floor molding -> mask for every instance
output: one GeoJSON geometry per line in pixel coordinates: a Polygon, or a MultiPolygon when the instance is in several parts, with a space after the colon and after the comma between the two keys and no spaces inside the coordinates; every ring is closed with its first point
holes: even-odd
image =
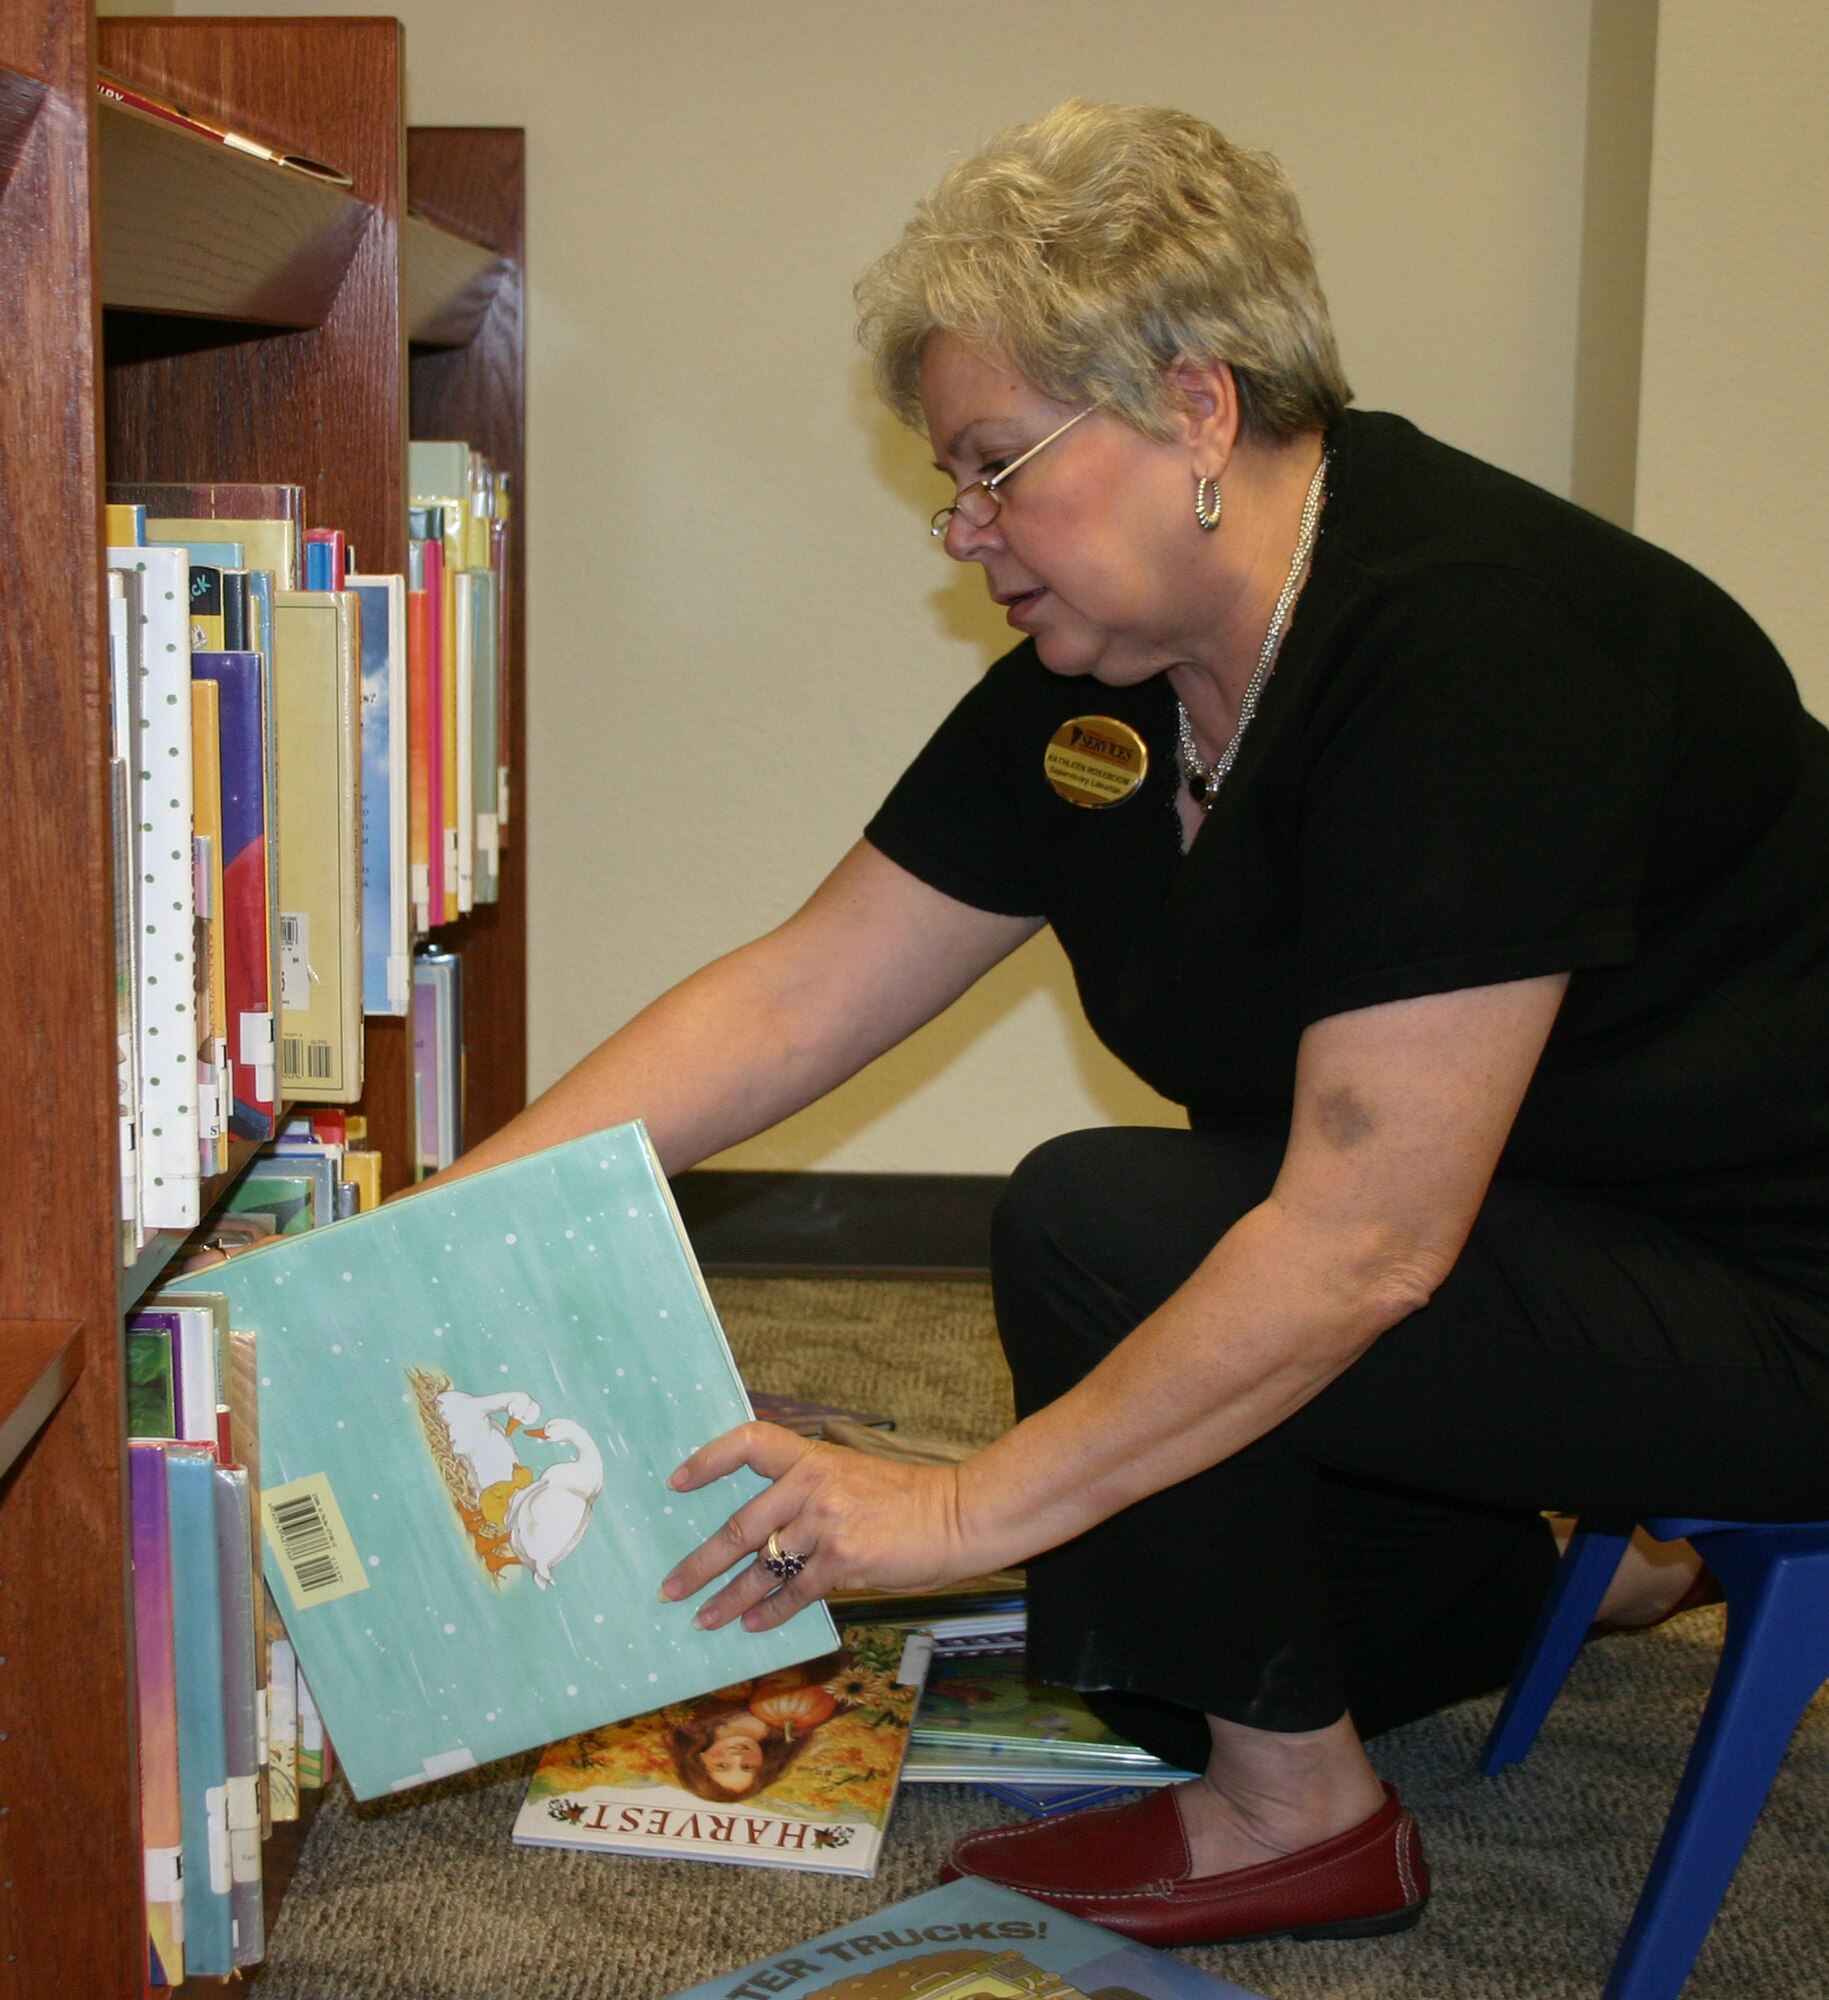
{"type": "Polygon", "coordinates": [[[711,1169],[684,1173],[673,1181],[674,1194],[700,1262],[706,1270],[729,1275],[853,1275],[981,1279],[988,1274],[991,1212],[1007,1178],[999,1175],[784,1171],[726,1171],[711,1169]]]}

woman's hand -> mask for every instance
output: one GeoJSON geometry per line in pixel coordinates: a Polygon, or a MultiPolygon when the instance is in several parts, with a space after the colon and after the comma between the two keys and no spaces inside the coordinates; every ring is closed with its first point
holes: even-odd
{"type": "Polygon", "coordinates": [[[960,1522],[957,1467],[899,1464],[801,1436],[775,1425],[752,1420],[696,1450],[669,1478],[676,1491],[700,1489],[744,1464],[772,1482],[672,1571],[660,1588],[663,1599],[687,1598],[744,1558],[759,1556],[773,1532],[779,1548],[806,1557],[803,1571],[783,1583],[754,1559],[698,1611],[696,1623],[710,1630],[739,1617],[747,1630],[762,1631],[779,1625],[807,1604],[846,1588],[932,1589],[982,1568],[966,1545],[960,1522]]]}

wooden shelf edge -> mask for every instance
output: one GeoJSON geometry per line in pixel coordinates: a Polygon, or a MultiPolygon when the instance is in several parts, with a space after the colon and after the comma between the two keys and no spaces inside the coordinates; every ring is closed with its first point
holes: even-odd
{"type": "Polygon", "coordinates": [[[80,1373],[82,1356],[77,1341],[83,1325],[78,1321],[0,1320],[0,1477],[10,1469],[55,1410],[80,1373]]]}
{"type": "Polygon", "coordinates": [[[38,77],[0,63],[0,196],[4,192],[47,92],[47,85],[38,77]]]}
{"type": "Polygon", "coordinates": [[[480,330],[503,280],[513,271],[512,262],[489,247],[466,238],[420,215],[409,212],[402,225],[401,244],[405,320],[409,342],[419,347],[466,347],[480,330]]]}
{"type": "Polygon", "coordinates": [[[372,206],[331,185],[186,132],[125,106],[105,101],[96,106],[99,267],[103,307],[292,329],[323,324],[361,240],[377,213],[372,206]]]}

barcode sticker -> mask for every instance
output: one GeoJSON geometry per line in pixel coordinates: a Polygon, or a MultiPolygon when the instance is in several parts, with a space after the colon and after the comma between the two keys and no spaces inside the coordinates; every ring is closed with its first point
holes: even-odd
{"type": "Polygon", "coordinates": [[[281,1038],[281,1075],[288,1082],[328,1082],[333,1080],[333,1056],[331,1042],[287,1034],[281,1038]]]}
{"type": "Polygon", "coordinates": [[[262,1493],[262,1512],[268,1542],[286,1579],[295,1608],[310,1609],[369,1588],[370,1579],[356,1549],[326,1475],[318,1473],[262,1493]]]}
{"type": "Polygon", "coordinates": [[[309,932],[310,922],[308,913],[282,913],[279,917],[281,985],[281,1006],[284,1011],[303,1012],[309,1009],[311,1002],[309,965],[310,943],[309,932]]]}

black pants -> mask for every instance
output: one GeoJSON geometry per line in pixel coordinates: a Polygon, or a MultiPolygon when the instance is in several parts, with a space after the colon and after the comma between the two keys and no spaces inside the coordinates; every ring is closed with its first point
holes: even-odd
{"type": "MultiPolygon", "coordinates": [[[[1645,1215],[1526,1181],[1495,1182],[1461,1259],[1429,1304],[1384,1334],[1357,1363],[1275,1430],[1213,1468],[1150,1497],[1030,1564],[1030,1662],[1038,1677],[1088,1692],[1111,1724],[1175,1763],[1201,1768],[1208,1752],[1205,1713],[1281,1732],[1324,1727],[1349,1710],[1366,1736],[1507,1681],[1557,1560],[1544,1508],[1624,1523],[1643,1513],[1772,1520],[1829,1518],[1829,1299],[1803,1294],[1645,1215]]],[[[1281,1159],[1281,1140],[1210,1131],[1108,1129],[1054,1139],[1020,1165],[998,1210],[992,1256],[997,1315],[1023,1415],[1062,1394],[1186,1279],[1231,1223],[1267,1195],[1281,1159]]]]}

